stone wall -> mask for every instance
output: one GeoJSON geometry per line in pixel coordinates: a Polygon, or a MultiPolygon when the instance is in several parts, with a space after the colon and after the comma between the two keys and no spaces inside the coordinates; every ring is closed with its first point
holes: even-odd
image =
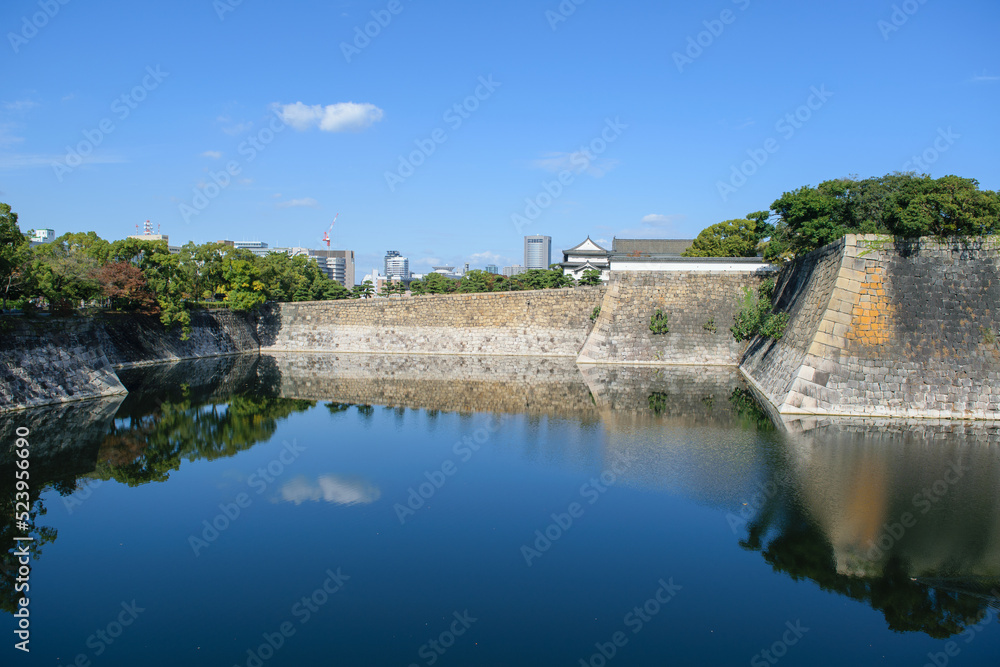
{"type": "Polygon", "coordinates": [[[742,368],[755,387],[784,414],[1000,419],[1000,245],[995,238],[974,242],[942,242],[928,238],[903,243],[877,236],[851,236],[794,262],[781,276],[777,306],[791,314],[788,330],[782,341],[754,341],[744,356],[742,368]]]}
{"type": "Polygon", "coordinates": [[[631,272],[613,273],[595,327],[578,356],[578,363],[607,363],[693,365],[738,365],[743,346],[735,341],[730,331],[744,287],[755,289],[768,275],[757,273],[631,272]],[[651,315],[659,308],[669,315],[669,334],[653,334],[649,328],[651,315]]]}
{"type": "Polygon", "coordinates": [[[258,352],[259,348],[256,331],[256,317],[251,313],[237,313],[226,310],[196,311],[191,313],[192,331],[189,340],[181,340],[181,327],[165,329],[155,317],[119,314],[108,314],[99,317],[96,331],[102,346],[111,364],[117,368],[189,359],[258,352]]]}
{"type": "Polygon", "coordinates": [[[592,325],[589,316],[605,295],[602,286],[520,292],[444,295],[350,301],[276,304],[262,317],[259,332],[262,352],[336,352],[398,354],[448,354],[576,357],[592,325]]]}
{"type": "Polygon", "coordinates": [[[31,320],[6,318],[2,321],[7,330],[0,333],[0,411],[20,409],[56,403],[127,394],[102,348],[97,326],[89,320],[31,320]]]}

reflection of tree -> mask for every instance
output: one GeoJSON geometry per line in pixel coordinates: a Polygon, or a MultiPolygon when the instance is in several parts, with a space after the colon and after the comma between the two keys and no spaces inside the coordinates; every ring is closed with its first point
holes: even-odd
{"type": "Polygon", "coordinates": [[[668,395],[663,392],[654,392],[649,395],[648,400],[649,409],[656,415],[659,416],[666,412],[668,395]]]}
{"type": "Polygon", "coordinates": [[[0,610],[14,614],[17,608],[17,602],[22,596],[31,598],[30,591],[18,593],[15,589],[19,565],[18,559],[13,555],[13,550],[26,543],[30,557],[30,564],[33,568],[37,560],[42,554],[42,546],[56,539],[57,531],[50,527],[37,526],[37,520],[48,512],[39,497],[45,486],[33,480],[29,495],[32,504],[28,523],[32,526],[31,536],[35,539],[31,542],[15,543],[13,538],[27,536],[25,532],[17,529],[15,522],[15,486],[13,470],[5,465],[1,471],[3,475],[0,481],[0,510],[3,514],[0,523],[0,542],[6,547],[0,559],[0,610]]]}
{"type": "Polygon", "coordinates": [[[744,428],[751,430],[771,431],[775,430],[774,424],[768,415],[760,405],[750,390],[737,387],[728,398],[735,409],[744,428]]]}
{"type": "Polygon", "coordinates": [[[838,573],[833,547],[818,526],[804,517],[791,500],[783,497],[782,490],[765,503],[747,526],[748,537],[739,544],[748,550],[759,551],[775,571],[787,574],[797,581],[804,578],[816,582],[823,590],[835,592],[863,602],[883,613],[890,629],[897,632],[922,632],[932,637],[942,639],[959,633],[969,624],[978,622],[985,616],[987,603],[982,597],[952,590],[930,586],[911,578],[907,564],[897,557],[891,557],[879,576],[854,576],[838,573]]]}
{"type": "Polygon", "coordinates": [[[133,486],[155,481],[166,481],[170,471],[179,469],[182,460],[214,459],[231,456],[273,436],[278,422],[293,413],[311,408],[316,402],[246,394],[230,396],[227,404],[193,401],[185,390],[181,398],[162,403],[150,413],[132,416],[124,423],[116,422],[102,443],[98,459],[98,474],[103,479],[112,479],[133,486]]]}

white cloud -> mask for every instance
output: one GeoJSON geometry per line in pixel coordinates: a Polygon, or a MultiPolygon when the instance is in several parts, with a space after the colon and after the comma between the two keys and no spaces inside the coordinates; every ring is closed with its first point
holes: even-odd
{"type": "Polygon", "coordinates": [[[442,265],[442,260],[438,258],[434,257],[427,257],[423,258],[414,260],[413,264],[418,265],[425,265],[430,267],[442,265]]]}
{"type": "Polygon", "coordinates": [[[971,82],[979,83],[986,82],[991,82],[1000,81],[1000,76],[988,74],[985,69],[982,74],[978,74],[973,76],[971,82]]]}
{"type": "Polygon", "coordinates": [[[74,93],[71,93],[61,98],[61,102],[64,103],[71,101],[76,98],[74,93]]]}
{"type": "Polygon", "coordinates": [[[303,198],[301,199],[294,199],[282,202],[279,202],[275,205],[279,208],[293,208],[300,207],[319,208],[319,202],[313,198],[303,198]]]}
{"type": "Polygon", "coordinates": [[[641,220],[641,225],[637,228],[619,230],[615,235],[620,238],[672,238],[677,236],[677,231],[675,225],[685,219],[685,215],[673,214],[669,215],[657,214],[645,215],[641,220]]]}
{"type": "MultiPolygon", "coordinates": [[[[0,169],[14,169],[44,167],[52,167],[54,163],[65,164],[66,154],[51,155],[39,154],[8,154],[0,156],[0,169]]],[[[80,156],[80,165],[105,164],[114,164],[128,162],[124,157],[113,155],[97,155],[93,154],[88,156],[80,156]]]]}
{"type": "Polygon", "coordinates": [[[215,120],[223,126],[222,131],[228,135],[235,136],[244,133],[253,127],[253,123],[248,121],[233,124],[230,116],[226,115],[221,115],[215,120]]]}
{"type": "Polygon", "coordinates": [[[221,152],[212,150],[209,150],[202,153],[201,156],[206,157],[213,159],[219,159],[223,156],[221,152]]]}
{"type": "Polygon", "coordinates": [[[586,173],[595,178],[600,178],[618,166],[620,162],[614,159],[595,157],[589,151],[583,150],[570,153],[560,152],[554,152],[545,154],[531,163],[532,167],[556,173],[567,171],[579,174],[586,173]]]}
{"type": "Polygon", "coordinates": [[[13,113],[24,113],[39,105],[37,104],[39,103],[26,99],[9,102],[3,102],[3,109],[8,112],[13,113]]]}
{"type": "Polygon", "coordinates": [[[325,106],[319,105],[308,106],[299,101],[294,104],[275,105],[282,120],[296,130],[303,131],[316,127],[325,132],[356,132],[366,129],[383,118],[384,112],[373,104],[339,103],[325,106]]]}
{"type": "Polygon", "coordinates": [[[671,225],[683,216],[673,215],[651,214],[650,215],[644,216],[641,221],[644,224],[654,226],[666,226],[671,225]]]}
{"type": "Polygon", "coordinates": [[[469,264],[482,264],[484,265],[489,264],[502,265],[506,258],[487,250],[486,252],[476,253],[469,256],[469,264]]]}
{"type": "Polygon", "coordinates": [[[308,501],[317,502],[321,500],[330,503],[341,505],[369,504],[379,499],[381,495],[380,489],[369,482],[356,478],[352,479],[339,477],[334,475],[325,475],[318,478],[315,484],[311,483],[306,477],[300,476],[286,483],[281,489],[281,499],[298,505],[308,501]]]}

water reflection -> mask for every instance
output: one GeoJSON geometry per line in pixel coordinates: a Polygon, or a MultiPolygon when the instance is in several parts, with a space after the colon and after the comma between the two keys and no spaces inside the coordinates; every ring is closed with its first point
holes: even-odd
{"type": "Polygon", "coordinates": [[[280,492],[281,500],[299,505],[308,501],[316,502],[321,500],[331,504],[342,505],[369,504],[381,498],[381,492],[379,488],[373,485],[369,481],[358,478],[344,478],[329,474],[320,476],[314,483],[304,476],[296,477],[281,487],[280,492]]]}
{"type": "Polygon", "coordinates": [[[760,506],[753,508],[742,545],[760,552],[775,570],[817,582],[823,588],[866,602],[883,613],[893,631],[921,631],[938,638],[948,637],[985,617],[987,606],[996,606],[1000,597],[1000,436],[998,425],[968,422],[938,424],[847,421],[810,422],[808,431],[795,421],[788,425],[799,432],[787,436],[769,470],[772,493],[760,493],[760,506]]]}
{"type": "MultiPolygon", "coordinates": [[[[488,442],[484,447],[514,447],[521,460],[564,468],[606,468],[612,461],[630,461],[618,483],[637,489],[680,495],[719,511],[720,526],[734,525],[741,547],[758,552],[775,571],[865,603],[884,614],[890,628],[947,638],[983,618],[988,605],[996,605],[1000,572],[1000,426],[975,423],[920,424],[802,419],[773,424],[732,368],[577,367],[571,360],[552,359],[341,355],[282,355],[190,362],[122,372],[122,378],[131,393],[123,400],[75,404],[20,413],[0,425],[0,442],[12,443],[14,427],[26,424],[32,431],[32,501],[53,488],[65,501],[95,482],[113,480],[131,486],[164,481],[186,461],[227,458],[273,438],[281,421],[314,408],[335,417],[355,411],[368,425],[391,419],[401,429],[411,410],[419,410],[426,428],[433,433],[440,413],[455,413],[471,424],[475,413],[515,416],[505,427],[511,437],[488,442]]],[[[297,505],[320,502],[346,506],[369,505],[381,499],[381,488],[368,479],[316,472],[284,482],[274,499],[297,505]]],[[[12,544],[14,492],[9,451],[0,452],[0,539],[12,544]]],[[[3,557],[0,598],[2,609],[13,611],[15,563],[8,550],[3,557]]],[[[57,536],[43,525],[46,507],[35,501],[36,554],[57,536]]]]}

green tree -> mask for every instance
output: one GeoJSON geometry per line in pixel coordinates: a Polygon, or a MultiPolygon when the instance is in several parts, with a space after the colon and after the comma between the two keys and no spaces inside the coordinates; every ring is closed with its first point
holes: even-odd
{"type": "Polygon", "coordinates": [[[701,232],[690,247],[682,254],[686,257],[754,257],[758,255],[758,248],[765,237],[770,235],[772,228],[767,224],[768,212],[753,213],[742,219],[729,220],[712,225],[701,232]]]}
{"type": "Polygon", "coordinates": [[[98,262],[79,244],[70,242],[71,235],[66,234],[49,243],[40,245],[32,249],[30,269],[35,293],[45,299],[54,313],[65,314],[97,297],[101,291],[95,276],[96,271],[99,267],[98,262]]]}
{"type": "Polygon", "coordinates": [[[8,204],[0,203],[0,291],[0,299],[2,299],[2,310],[6,310],[8,298],[19,298],[29,256],[29,242],[19,229],[17,213],[13,212],[8,204]]]}
{"type": "Polygon", "coordinates": [[[601,275],[601,271],[596,269],[588,269],[584,271],[579,283],[582,286],[594,286],[602,284],[601,275]]]}

